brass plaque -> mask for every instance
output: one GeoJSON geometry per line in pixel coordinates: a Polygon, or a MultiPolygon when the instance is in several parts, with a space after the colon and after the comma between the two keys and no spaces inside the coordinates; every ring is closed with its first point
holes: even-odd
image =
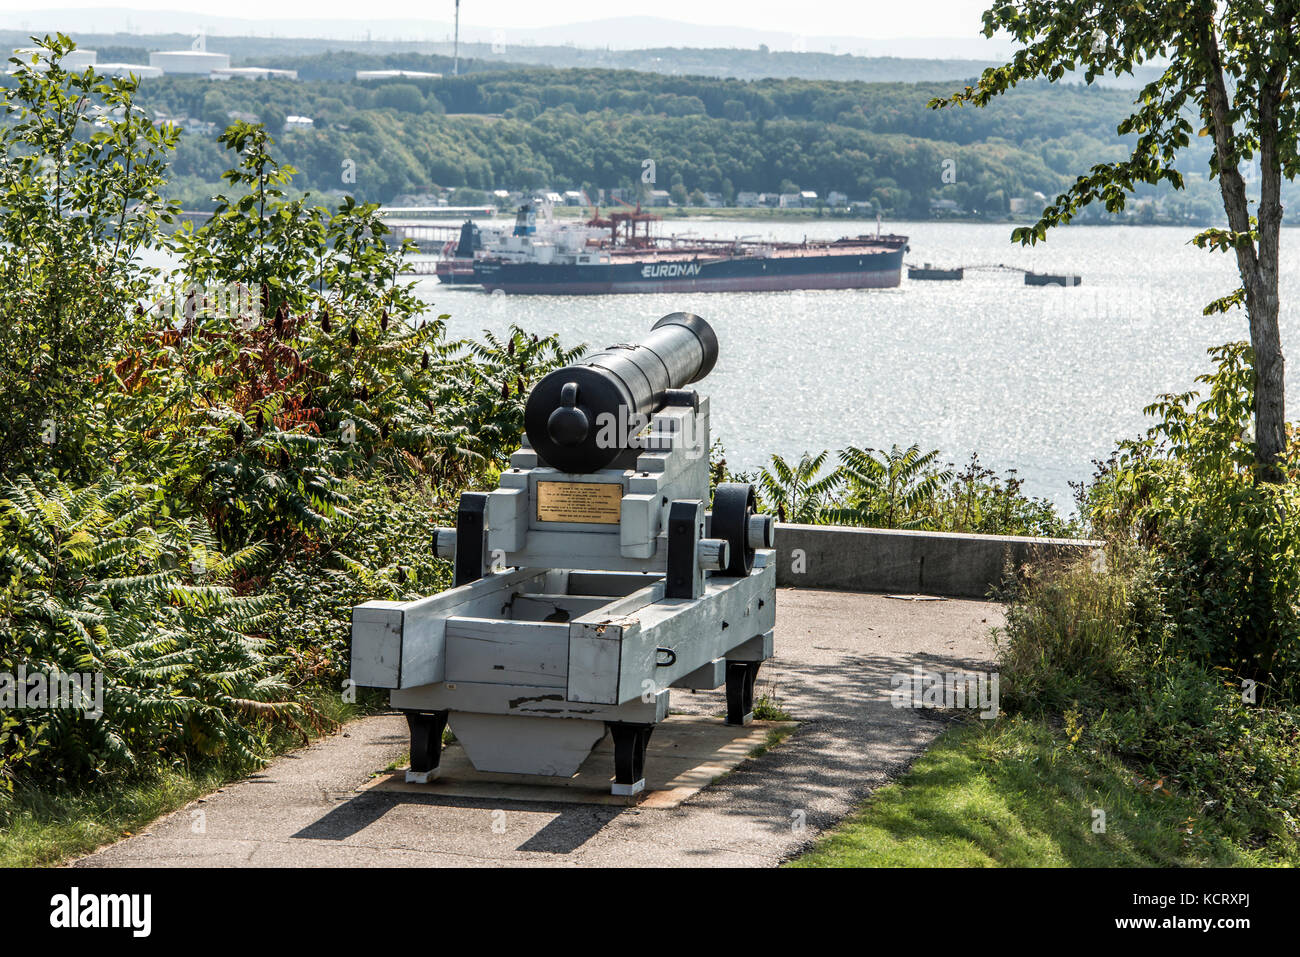
{"type": "Polygon", "coordinates": [[[621,484],[568,482],[537,482],[537,517],[538,521],[605,524],[618,524],[623,490],[621,484]]]}

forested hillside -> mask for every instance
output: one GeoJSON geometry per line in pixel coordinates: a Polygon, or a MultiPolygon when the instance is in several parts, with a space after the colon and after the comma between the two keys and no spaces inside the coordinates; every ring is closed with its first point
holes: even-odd
{"type": "MultiPolygon", "coordinates": [[[[169,76],[143,83],[139,101],[157,120],[168,119],[186,128],[172,164],[172,194],[188,208],[207,209],[224,165],[215,134],[233,119],[264,122],[299,175],[297,185],[318,194],[351,194],[364,201],[388,202],[399,196],[452,188],[463,201],[476,202],[490,190],[641,188],[645,160],[654,160],[655,187],[685,194],[715,193],[729,203],[738,192],[839,191],[892,217],[928,217],[934,200],[949,200],[965,214],[1004,217],[1013,198],[1053,194],[1094,163],[1120,157],[1124,146],[1114,129],[1131,101],[1132,92],[1071,85],[1026,85],[989,109],[933,111],[926,106],[932,97],[951,92],[954,83],[872,83],[787,79],[743,80],[604,69],[524,67],[490,70],[468,61],[464,75],[358,83],[352,76],[359,67],[445,72],[445,58],[413,53],[382,55],[353,52],[276,59],[299,70],[299,81],[214,80],[169,76]],[[310,117],[312,128],[285,128],[288,116],[310,117]]],[[[1163,218],[1206,220],[1214,215],[1216,192],[1202,174],[1189,176],[1188,191],[1164,203],[1163,218]]],[[[1204,170],[1205,149],[1187,165],[1192,175],[1204,170]]]]}

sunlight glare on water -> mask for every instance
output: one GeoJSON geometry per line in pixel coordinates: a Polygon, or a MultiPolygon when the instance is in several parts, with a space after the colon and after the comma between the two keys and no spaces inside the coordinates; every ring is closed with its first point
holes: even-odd
{"type": "MultiPolygon", "coordinates": [[[[1077,288],[1026,287],[1019,272],[971,270],[961,282],[912,282],[905,277],[899,289],[602,296],[507,296],[439,286],[434,278],[420,280],[416,291],[438,312],[449,313],[448,334],[473,338],[486,328],[500,334],[513,322],[534,333],[558,333],[565,345],[601,346],[640,339],[658,317],[678,310],[698,313],[715,326],[721,342],[719,365],[700,388],[712,398],[713,429],[733,470],[754,470],[775,453],[788,457],[823,449],[917,444],[959,464],[974,450],[986,466],[1017,470],[1029,494],[1046,496],[1065,510],[1071,502],[1068,484],[1091,476],[1093,458],[1105,458],[1119,438],[1139,435],[1149,424],[1141,410],[1160,393],[1192,389],[1195,376],[1208,370],[1207,347],[1248,336],[1244,312],[1205,318],[1202,307],[1239,285],[1232,258],[1188,246],[1193,227],[1076,226],[1058,230],[1035,249],[1009,243],[1010,225],[907,223],[884,227],[911,237],[907,263],[949,266],[999,264],[1084,277],[1077,288]]],[[[725,237],[758,233],[783,239],[828,238],[874,232],[875,222],[770,223],[675,220],[663,223],[663,231],[725,237]]],[[[1300,334],[1295,303],[1300,291],[1300,249],[1290,228],[1283,235],[1282,336],[1284,347],[1300,334]]],[[[1300,399],[1293,373],[1288,391],[1289,409],[1300,399]]]]}

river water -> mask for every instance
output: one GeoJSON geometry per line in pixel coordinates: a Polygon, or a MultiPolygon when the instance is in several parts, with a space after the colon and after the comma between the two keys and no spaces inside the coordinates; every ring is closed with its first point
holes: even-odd
{"type": "MultiPolygon", "coordinates": [[[[1248,336],[1244,313],[1205,318],[1201,307],[1239,285],[1232,258],[1190,247],[1191,227],[1076,226],[1059,229],[1035,249],[1009,243],[1010,225],[887,222],[883,229],[911,236],[908,263],[951,266],[1004,265],[1084,277],[1078,288],[1026,287],[1019,272],[969,269],[961,282],[903,282],[899,289],[577,297],[492,295],[421,279],[416,290],[438,313],[447,313],[450,335],[473,337],[486,328],[499,333],[514,323],[536,333],[558,333],[565,345],[601,346],[639,338],[659,316],[676,311],[696,312],[715,325],[721,345],[718,367],[698,388],[712,398],[713,431],[734,470],[754,470],[775,453],[794,458],[804,451],[917,443],[958,464],[976,450],[984,464],[999,470],[1016,469],[1029,494],[1047,497],[1067,512],[1071,501],[1068,483],[1091,476],[1091,460],[1107,456],[1119,438],[1137,436],[1149,425],[1141,410],[1160,393],[1191,390],[1195,376],[1209,370],[1207,347],[1248,336]]],[[[663,231],[725,237],[759,234],[783,239],[828,238],[875,231],[875,222],[768,223],[672,220],[663,231]]],[[[1283,236],[1283,346],[1300,336],[1300,236],[1291,228],[1283,236]]],[[[1299,367],[1290,374],[1289,409],[1300,409],[1299,367]]]]}

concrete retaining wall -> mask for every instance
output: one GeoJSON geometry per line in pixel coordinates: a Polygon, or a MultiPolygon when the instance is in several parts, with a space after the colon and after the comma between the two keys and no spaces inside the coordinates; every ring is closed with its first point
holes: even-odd
{"type": "Polygon", "coordinates": [[[1103,545],[1097,541],[786,524],[777,524],[775,544],[778,555],[777,580],[779,586],[842,590],[932,594],[956,597],[984,598],[1002,580],[1007,562],[1018,564],[1060,560],[1086,554],[1103,545]]]}

